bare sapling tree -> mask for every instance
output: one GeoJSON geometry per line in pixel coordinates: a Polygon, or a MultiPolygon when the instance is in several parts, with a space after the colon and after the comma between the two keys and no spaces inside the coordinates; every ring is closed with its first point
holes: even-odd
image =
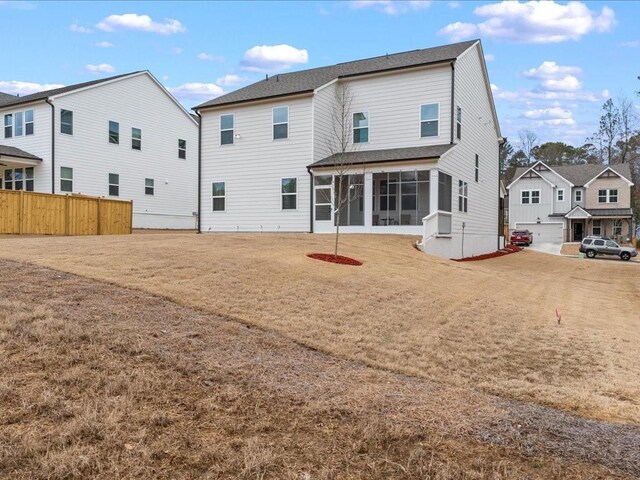
{"type": "MultiPolygon", "coordinates": [[[[333,207],[335,223],[335,235],[334,256],[338,257],[339,238],[341,221],[349,204],[360,198],[363,192],[363,181],[357,183],[353,181],[353,164],[350,160],[351,155],[356,149],[357,144],[351,141],[353,126],[353,114],[352,110],[353,96],[348,86],[338,84],[335,89],[334,98],[331,114],[331,132],[325,139],[327,152],[333,158],[334,178],[334,190],[333,207]]],[[[364,178],[364,169],[361,176],[364,178]]]]}
{"type": "Polygon", "coordinates": [[[538,137],[533,131],[524,129],[518,132],[519,141],[521,150],[524,154],[527,160],[528,164],[530,164],[532,160],[532,151],[538,143],[538,137]]]}

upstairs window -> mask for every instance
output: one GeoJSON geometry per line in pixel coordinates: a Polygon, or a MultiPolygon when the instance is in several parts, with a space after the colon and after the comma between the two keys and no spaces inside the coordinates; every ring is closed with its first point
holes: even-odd
{"type": "Polygon", "coordinates": [[[475,156],[475,182],[478,182],[479,180],[479,156],[477,153],[475,156]]]}
{"type": "Polygon", "coordinates": [[[109,121],[109,143],[114,144],[119,144],[119,122],[109,121]]]}
{"type": "Polygon", "coordinates": [[[137,150],[141,150],[141,129],[137,128],[132,128],[132,149],[137,150]]]}
{"type": "Polygon", "coordinates": [[[13,135],[13,115],[11,114],[5,114],[4,119],[4,138],[11,138],[13,135]]]}
{"type": "Polygon", "coordinates": [[[33,110],[26,110],[25,113],[25,135],[33,135],[34,133],[34,115],[33,110]]]}
{"type": "Polygon", "coordinates": [[[18,137],[23,135],[24,127],[24,117],[23,112],[16,112],[14,115],[14,136],[18,137]]]}
{"type": "Polygon", "coordinates": [[[61,192],[73,192],[73,169],[68,167],[60,167],[60,188],[61,192]]]}
{"type": "Polygon", "coordinates": [[[228,114],[220,116],[220,145],[232,145],[234,142],[234,114],[228,114]]]}
{"type": "Polygon", "coordinates": [[[297,178],[281,178],[281,206],[282,210],[288,210],[290,209],[295,210],[297,207],[297,178]]]}
{"type": "Polygon", "coordinates": [[[462,111],[461,107],[457,106],[456,111],[456,135],[457,139],[461,140],[461,131],[462,115],[462,111]]]}
{"type": "Polygon", "coordinates": [[[559,202],[563,202],[564,200],[564,189],[558,189],[557,192],[557,201],[559,202]]]}
{"type": "Polygon", "coordinates": [[[576,190],[575,193],[575,202],[582,202],[582,190],[576,190]]]}
{"type": "Polygon", "coordinates": [[[540,190],[521,190],[521,204],[540,204],[540,190]]]}
{"type": "Polygon", "coordinates": [[[154,179],[146,178],[145,181],[145,195],[154,195],[154,179]]]}
{"type": "Polygon", "coordinates": [[[368,112],[359,112],[353,114],[353,143],[367,143],[369,140],[369,116],[368,112]]]}
{"type": "Polygon", "coordinates": [[[119,174],[108,173],[108,184],[109,196],[119,196],[119,174]]]}
{"type": "Polygon", "coordinates": [[[618,201],[618,190],[616,189],[609,189],[609,203],[617,203],[618,201]]]}
{"type": "Polygon", "coordinates": [[[598,203],[618,203],[618,189],[600,189],[598,192],[598,203]]]}
{"type": "Polygon", "coordinates": [[[468,212],[468,184],[460,179],[459,181],[459,203],[458,208],[460,212],[468,212]]]}
{"type": "Polygon", "coordinates": [[[186,140],[180,139],[178,141],[178,155],[179,159],[186,159],[186,140]]]}
{"type": "Polygon", "coordinates": [[[226,187],[225,182],[212,182],[212,211],[225,211],[226,207],[226,187]]]}
{"type": "Polygon", "coordinates": [[[288,127],[289,107],[277,107],[273,109],[273,140],[282,139],[288,139],[288,127]]]}
{"type": "Polygon", "coordinates": [[[61,133],[69,135],[73,135],[73,111],[61,109],[61,120],[60,129],[61,133]]]}
{"type": "Polygon", "coordinates": [[[435,103],[433,104],[425,104],[420,106],[420,115],[421,125],[420,127],[421,137],[425,137],[438,136],[439,130],[439,104],[435,103]]]}

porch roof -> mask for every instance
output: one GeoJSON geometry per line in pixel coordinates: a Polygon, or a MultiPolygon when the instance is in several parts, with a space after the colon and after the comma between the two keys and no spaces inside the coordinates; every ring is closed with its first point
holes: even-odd
{"type": "Polygon", "coordinates": [[[425,159],[438,159],[456,145],[450,144],[441,144],[435,145],[378,150],[366,150],[333,154],[308,166],[308,168],[329,167],[340,165],[358,165],[375,163],[396,162],[425,159]]]}
{"type": "Polygon", "coordinates": [[[623,218],[628,217],[632,217],[633,213],[631,208],[622,208],[618,209],[589,209],[587,210],[590,215],[595,218],[600,217],[619,217],[623,218]]]}
{"type": "Polygon", "coordinates": [[[5,160],[15,162],[28,161],[27,163],[31,164],[35,164],[43,159],[37,156],[15,147],[0,145],[0,161],[5,160]]]}

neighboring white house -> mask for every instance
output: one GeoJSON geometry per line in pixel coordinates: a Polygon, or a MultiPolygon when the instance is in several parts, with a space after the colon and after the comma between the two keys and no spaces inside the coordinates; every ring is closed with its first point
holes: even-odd
{"type": "Polygon", "coordinates": [[[527,229],[533,232],[534,243],[546,242],[557,243],[567,241],[581,241],[585,235],[609,236],[623,242],[632,237],[631,176],[629,165],[625,164],[607,166],[586,164],[578,165],[549,166],[539,161],[528,167],[522,167],[516,170],[514,179],[508,187],[509,191],[509,227],[511,231],[515,229],[527,229]]]}
{"type": "Polygon", "coordinates": [[[133,200],[133,227],[140,228],[191,229],[196,228],[198,148],[198,122],[148,71],[140,71],[19,97],[5,94],[0,95],[0,116],[3,120],[3,131],[0,135],[0,188],[61,194],[75,193],[133,200]]]}
{"type": "Polygon", "coordinates": [[[201,117],[200,231],[205,232],[241,231],[334,232],[338,173],[347,169],[347,186],[354,194],[341,214],[341,231],[349,233],[385,233],[423,235],[423,251],[452,259],[495,251],[499,244],[499,144],[501,137],[480,41],[473,41],[383,56],[297,72],[276,75],[193,108],[201,117]],[[343,103],[337,99],[342,91],[349,95],[347,154],[342,155],[329,145],[336,143],[334,111],[343,103]]]}

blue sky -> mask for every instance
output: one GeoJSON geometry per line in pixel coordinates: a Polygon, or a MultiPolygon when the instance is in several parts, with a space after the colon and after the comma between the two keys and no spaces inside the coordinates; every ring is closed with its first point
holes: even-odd
{"type": "Polygon", "coordinates": [[[136,70],[149,69],[187,108],[272,74],[450,43],[477,37],[482,40],[503,134],[516,144],[518,131],[531,128],[543,141],[565,141],[579,146],[596,129],[601,105],[608,98],[623,95],[633,99],[640,115],[640,98],[633,93],[640,89],[640,29],[636,28],[640,12],[640,2],[430,2],[426,1],[256,2],[39,2],[0,0],[0,17],[5,44],[0,51],[0,91],[23,94],[136,70]]]}

